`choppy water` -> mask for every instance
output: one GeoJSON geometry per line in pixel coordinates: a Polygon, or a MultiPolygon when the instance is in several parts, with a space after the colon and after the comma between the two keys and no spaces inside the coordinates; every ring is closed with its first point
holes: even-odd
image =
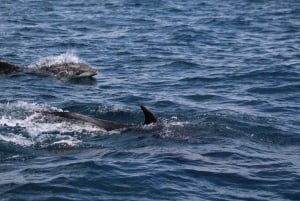
{"type": "Polygon", "coordinates": [[[50,77],[24,73],[0,77],[0,200],[300,200],[300,35],[300,2],[296,0],[280,1],[215,0],[209,1],[141,1],[137,0],[85,1],[46,1],[20,0],[14,1],[2,0],[0,6],[0,59],[24,66],[34,64],[44,58],[63,59],[74,61],[82,60],[99,69],[100,73],[94,81],[84,81],[62,82],[50,77]],[[159,125],[123,132],[107,132],[86,124],[81,125],[68,122],[37,121],[40,110],[66,110],[105,119],[140,125],[144,118],[139,108],[140,103],[148,106],[160,119],[159,125]]]}

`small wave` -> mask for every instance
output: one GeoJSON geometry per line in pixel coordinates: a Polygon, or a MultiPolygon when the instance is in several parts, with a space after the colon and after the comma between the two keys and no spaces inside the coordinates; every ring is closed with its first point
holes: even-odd
{"type": "Polygon", "coordinates": [[[287,85],[276,86],[264,87],[254,87],[247,90],[248,92],[262,94],[269,94],[284,93],[299,92],[300,84],[289,84],[287,85]]]}
{"type": "Polygon", "coordinates": [[[215,100],[224,99],[224,97],[218,95],[212,94],[193,94],[189,95],[183,96],[184,98],[195,101],[210,101],[215,100]]]}
{"type": "MultiPolygon", "coordinates": [[[[234,79],[275,79],[273,78],[288,80],[299,80],[299,73],[295,71],[296,72],[294,72],[290,70],[276,70],[278,71],[271,69],[261,69],[259,70],[255,70],[238,74],[234,74],[231,76],[233,80],[234,79]]],[[[288,68],[292,68],[289,66],[285,67],[288,68]]]]}
{"type": "Polygon", "coordinates": [[[49,56],[38,59],[36,62],[29,65],[28,68],[39,68],[43,66],[47,66],[49,67],[55,65],[57,65],[65,63],[84,63],[79,57],[74,54],[75,53],[71,51],[67,51],[66,53],[61,54],[57,56],[49,56]]]}
{"type": "Polygon", "coordinates": [[[56,141],[51,144],[53,146],[57,145],[61,147],[61,146],[68,147],[73,147],[80,143],[81,143],[81,141],[77,139],[70,136],[67,136],[67,138],[56,141]]]}
{"type": "Polygon", "coordinates": [[[202,77],[196,76],[198,77],[186,77],[179,80],[180,81],[190,83],[206,82],[214,82],[223,81],[221,80],[225,78],[220,77],[202,77]]]}
{"type": "Polygon", "coordinates": [[[181,60],[183,61],[175,61],[161,66],[159,67],[167,68],[165,67],[169,68],[173,69],[174,68],[178,68],[180,69],[185,68],[185,69],[192,68],[196,68],[200,66],[196,63],[185,61],[181,60]]]}

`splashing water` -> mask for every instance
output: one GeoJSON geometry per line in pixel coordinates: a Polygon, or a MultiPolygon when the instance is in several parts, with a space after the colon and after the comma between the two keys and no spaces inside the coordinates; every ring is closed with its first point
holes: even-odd
{"type": "Polygon", "coordinates": [[[39,68],[47,66],[48,67],[55,65],[57,65],[67,63],[85,63],[72,51],[68,51],[65,53],[61,54],[57,56],[49,56],[38,59],[37,61],[29,65],[28,68],[38,69],[39,68]]]}
{"type": "Polygon", "coordinates": [[[0,104],[0,111],[1,116],[0,121],[0,126],[3,127],[5,132],[0,133],[0,139],[6,142],[9,142],[23,146],[39,145],[43,147],[47,147],[48,145],[65,144],[69,146],[75,146],[81,142],[80,135],[76,135],[76,133],[85,134],[100,134],[106,132],[102,129],[87,123],[70,122],[59,120],[61,121],[54,120],[46,117],[40,112],[47,111],[63,111],[59,109],[48,105],[43,105],[24,102],[23,101],[19,101],[15,103],[0,104]],[[17,130],[22,131],[17,133],[19,134],[14,134],[10,131],[17,130]],[[65,135],[68,133],[75,133],[75,135],[65,135]]]}

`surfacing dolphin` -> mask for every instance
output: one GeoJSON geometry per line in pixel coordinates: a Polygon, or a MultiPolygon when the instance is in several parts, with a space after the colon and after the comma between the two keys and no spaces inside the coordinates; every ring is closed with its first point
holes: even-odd
{"type": "Polygon", "coordinates": [[[71,62],[64,62],[49,64],[42,64],[38,66],[37,65],[28,67],[20,67],[16,65],[8,63],[9,62],[0,61],[0,74],[11,74],[21,72],[21,71],[32,72],[39,74],[49,75],[55,77],[60,80],[64,80],[65,81],[80,78],[92,77],[98,74],[98,71],[87,64],[78,62],[79,63],[71,62]]]}
{"type": "MultiPolygon", "coordinates": [[[[62,118],[71,121],[77,121],[85,123],[89,123],[107,131],[118,130],[134,128],[136,126],[127,124],[111,121],[95,118],[77,113],[69,112],[43,112],[43,114],[49,116],[49,115],[62,118]]],[[[157,118],[155,117],[153,113],[144,106],[140,105],[142,106],[140,106],[144,114],[145,119],[144,124],[146,125],[157,122],[157,118]]]]}

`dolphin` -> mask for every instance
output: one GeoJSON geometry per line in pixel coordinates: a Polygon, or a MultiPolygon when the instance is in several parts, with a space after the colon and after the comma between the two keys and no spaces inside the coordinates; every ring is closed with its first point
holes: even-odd
{"type": "MultiPolygon", "coordinates": [[[[60,112],[52,111],[54,112],[49,111],[45,112],[44,110],[43,114],[45,115],[49,115],[62,118],[71,121],[77,121],[87,123],[89,123],[107,131],[117,130],[130,129],[135,127],[136,126],[132,125],[111,121],[95,118],[81,114],[72,112],[60,112]]],[[[152,124],[157,122],[157,119],[153,113],[148,109],[145,106],[141,105],[140,107],[144,114],[145,122],[144,120],[144,125],[152,124]]]]}
{"type": "Polygon", "coordinates": [[[53,64],[44,64],[40,66],[34,65],[36,66],[31,66],[25,67],[23,68],[13,64],[4,61],[0,61],[0,74],[8,74],[17,73],[22,71],[33,72],[39,74],[51,75],[51,76],[55,77],[60,80],[69,80],[73,79],[91,77],[98,74],[98,71],[90,66],[84,63],[80,63],[70,62],[69,63],[65,62],[53,64]]]}
{"type": "Polygon", "coordinates": [[[77,63],[72,62],[68,63],[61,63],[50,65],[44,65],[39,67],[31,68],[36,72],[42,74],[51,75],[61,80],[67,80],[74,79],[78,78],[91,77],[98,74],[97,70],[84,63],[77,63]]]}

